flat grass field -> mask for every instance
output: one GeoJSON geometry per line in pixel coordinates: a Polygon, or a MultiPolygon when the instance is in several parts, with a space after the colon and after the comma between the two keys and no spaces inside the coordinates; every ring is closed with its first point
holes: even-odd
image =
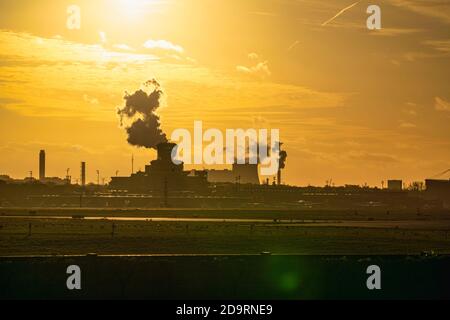
{"type": "Polygon", "coordinates": [[[438,254],[450,254],[450,213],[446,211],[424,212],[394,211],[390,212],[370,210],[364,212],[331,210],[279,210],[225,209],[221,210],[195,209],[106,209],[75,208],[0,208],[0,256],[40,255],[105,254],[256,254],[270,252],[275,254],[336,255],[350,255],[419,254],[425,251],[433,251],[438,254]]]}

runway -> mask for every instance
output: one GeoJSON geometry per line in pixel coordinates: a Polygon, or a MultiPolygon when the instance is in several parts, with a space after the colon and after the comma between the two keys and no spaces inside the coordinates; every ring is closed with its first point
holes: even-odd
{"type": "Polygon", "coordinates": [[[44,220],[49,221],[54,220],[89,221],[148,222],[175,222],[198,223],[216,223],[221,224],[225,223],[238,224],[263,224],[267,227],[269,226],[278,227],[282,226],[291,227],[333,227],[356,228],[384,228],[403,229],[426,230],[436,230],[445,231],[450,230],[450,220],[356,220],[312,220],[290,219],[253,219],[247,218],[243,219],[233,218],[202,218],[188,217],[184,218],[176,217],[118,217],[112,216],[98,217],[100,216],[93,217],[75,216],[71,217],[67,216],[30,216],[0,216],[0,221],[9,219],[26,220],[44,220]]]}

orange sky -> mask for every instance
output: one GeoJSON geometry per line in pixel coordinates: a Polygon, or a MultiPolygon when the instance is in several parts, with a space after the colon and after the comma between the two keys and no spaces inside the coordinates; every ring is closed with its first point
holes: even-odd
{"type": "Polygon", "coordinates": [[[289,155],[284,175],[287,183],[301,185],[322,185],[331,178],[337,184],[358,184],[381,185],[381,180],[397,178],[407,181],[422,180],[450,167],[450,92],[449,88],[450,22],[450,3],[433,0],[427,1],[401,0],[360,2],[326,25],[322,24],[355,1],[220,0],[126,0],[39,1],[18,0],[0,2],[0,172],[17,178],[27,176],[30,169],[37,173],[39,149],[47,149],[47,176],[63,176],[69,167],[75,180],[79,175],[79,161],[87,161],[89,181],[95,181],[97,168],[103,177],[129,173],[131,153],[135,155],[135,169],[143,168],[154,156],[153,151],[127,146],[125,133],[119,128],[116,113],[125,91],[134,92],[145,81],[154,77],[159,80],[165,92],[164,105],[160,111],[162,126],[168,135],[176,128],[192,128],[194,120],[203,120],[204,127],[231,128],[279,128],[282,142],[289,155]],[[366,9],[369,4],[378,4],[382,11],[382,31],[369,31],[366,27],[366,9]],[[81,30],[66,29],[68,4],[78,4],[81,9],[81,30]]]}

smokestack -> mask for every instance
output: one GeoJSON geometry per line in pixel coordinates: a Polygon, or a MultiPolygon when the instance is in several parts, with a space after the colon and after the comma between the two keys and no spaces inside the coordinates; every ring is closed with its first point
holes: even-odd
{"type": "Polygon", "coordinates": [[[86,183],[86,164],[85,162],[81,162],[81,186],[83,186],[84,187],[86,183]]]}
{"type": "Polygon", "coordinates": [[[42,181],[45,179],[45,160],[46,162],[45,150],[40,150],[39,157],[39,180],[42,181]]]}
{"type": "Polygon", "coordinates": [[[172,150],[178,146],[174,143],[170,143],[166,142],[167,143],[161,143],[157,145],[157,159],[167,163],[171,163],[172,162],[172,158],[171,153],[172,155],[172,150]]]}
{"type": "Polygon", "coordinates": [[[277,181],[278,185],[281,185],[281,170],[285,168],[285,164],[287,157],[287,152],[281,149],[282,142],[278,145],[280,146],[279,159],[279,167],[277,175],[277,181]]]}

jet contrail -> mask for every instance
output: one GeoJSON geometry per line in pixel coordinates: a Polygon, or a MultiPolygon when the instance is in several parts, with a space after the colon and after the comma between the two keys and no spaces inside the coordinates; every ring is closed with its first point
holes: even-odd
{"type": "Polygon", "coordinates": [[[352,8],[357,5],[360,1],[358,1],[354,3],[338,12],[337,14],[328,20],[323,23],[322,22],[322,26],[324,26],[331,22],[338,17],[348,10],[352,8]]]}
{"type": "Polygon", "coordinates": [[[293,49],[298,45],[301,43],[297,40],[291,44],[288,48],[287,50],[289,51],[293,49]]]}

